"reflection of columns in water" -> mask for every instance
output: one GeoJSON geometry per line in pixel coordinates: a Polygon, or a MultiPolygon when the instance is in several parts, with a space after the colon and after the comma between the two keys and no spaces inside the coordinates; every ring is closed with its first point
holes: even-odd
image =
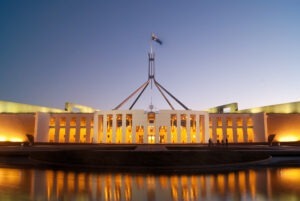
{"type": "Polygon", "coordinates": [[[271,186],[272,182],[272,178],[271,180],[272,175],[271,174],[271,170],[269,169],[267,169],[266,178],[267,198],[270,200],[272,200],[272,184],[271,186]]]}
{"type": "Polygon", "coordinates": [[[156,183],[156,178],[153,176],[147,176],[146,178],[146,182],[147,196],[147,200],[156,200],[156,198],[155,194],[156,190],[155,187],[157,186],[156,183]]]}
{"type": "Polygon", "coordinates": [[[229,195],[235,195],[241,198],[248,198],[253,199],[257,198],[257,194],[256,189],[263,189],[266,193],[269,199],[272,199],[272,193],[271,184],[272,180],[270,171],[258,173],[253,170],[248,170],[223,174],[199,175],[174,175],[170,176],[144,175],[116,174],[93,174],[84,172],[82,173],[59,171],[50,171],[34,170],[26,183],[31,185],[31,196],[32,200],[36,200],[40,199],[45,200],[69,200],[76,199],[80,195],[83,199],[90,200],[137,200],[141,198],[148,198],[148,200],[203,200],[213,200],[215,196],[222,197],[229,195]],[[262,174],[259,180],[257,174],[262,174]]]}
{"type": "Polygon", "coordinates": [[[255,199],[256,195],[256,194],[257,179],[256,178],[257,176],[254,170],[249,170],[249,186],[250,192],[249,192],[251,196],[252,199],[255,199]]]}

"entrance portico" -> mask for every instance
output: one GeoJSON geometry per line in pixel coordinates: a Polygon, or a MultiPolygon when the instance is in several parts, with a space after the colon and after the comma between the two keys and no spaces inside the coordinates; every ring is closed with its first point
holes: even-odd
{"type": "Polygon", "coordinates": [[[107,111],[97,111],[94,115],[94,139],[96,143],[133,143],[148,144],[171,143],[203,143],[208,140],[209,136],[208,113],[202,111],[180,110],[161,110],[157,112],[146,112],[143,110],[111,110],[107,111]]]}

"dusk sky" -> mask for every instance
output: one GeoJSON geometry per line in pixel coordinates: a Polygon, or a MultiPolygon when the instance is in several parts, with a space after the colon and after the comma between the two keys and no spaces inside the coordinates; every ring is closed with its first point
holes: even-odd
{"type": "MultiPolygon", "coordinates": [[[[48,1],[27,1],[1,0],[0,7],[0,100],[10,101],[59,108],[64,108],[64,103],[68,101],[101,109],[111,109],[116,106],[132,92],[147,80],[148,56],[152,31],[163,41],[162,45],[152,43],[156,56],[156,80],[187,106],[195,110],[202,110],[227,103],[238,102],[241,109],[281,103],[299,101],[300,97],[300,0],[254,0],[250,1],[234,0],[218,1],[214,0],[200,1],[160,1],[156,0],[146,1],[135,0],[105,1],[56,0],[48,1]]],[[[157,109],[170,109],[156,89],[152,93],[149,87],[134,109],[146,109],[152,101],[157,109]]],[[[121,109],[128,109],[133,99],[121,109]]],[[[173,104],[178,109],[182,109],[178,104],[173,104]]]]}

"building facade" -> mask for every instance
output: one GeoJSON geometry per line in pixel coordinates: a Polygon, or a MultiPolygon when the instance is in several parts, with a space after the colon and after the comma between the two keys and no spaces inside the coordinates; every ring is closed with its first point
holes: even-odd
{"type": "Polygon", "coordinates": [[[253,114],[247,113],[220,113],[218,114],[209,114],[209,120],[210,136],[214,142],[223,142],[227,140],[230,143],[243,143],[248,142],[246,143],[257,142],[267,142],[267,134],[266,113],[257,113],[253,114]]]}
{"type": "Polygon", "coordinates": [[[275,140],[280,141],[300,141],[300,102],[282,104],[257,108],[255,108],[255,112],[250,109],[246,110],[237,110],[237,104],[230,104],[230,110],[224,110],[228,105],[216,107],[205,111],[183,110],[160,110],[155,112],[140,110],[94,110],[89,107],[82,106],[74,109],[78,105],[68,103],[66,109],[62,110],[11,102],[0,101],[0,141],[27,141],[26,133],[34,136],[35,142],[62,143],[119,143],[132,144],[139,143],[143,144],[160,143],[174,144],[191,143],[207,143],[210,138],[214,143],[227,141],[231,143],[267,142],[270,135],[275,134],[275,140]]]}
{"type": "Polygon", "coordinates": [[[155,112],[146,112],[143,110],[111,110],[109,111],[103,111],[95,112],[94,121],[95,141],[102,143],[203,143],[208,140],[209,136],[208,123],[208,112],[185,110],[162,110],[155,112]]]}

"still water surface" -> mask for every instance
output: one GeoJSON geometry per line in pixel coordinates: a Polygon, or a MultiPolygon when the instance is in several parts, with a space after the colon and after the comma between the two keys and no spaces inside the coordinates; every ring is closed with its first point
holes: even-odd
{"type": "Polygon", "coordinates": [[[0,168],[0,201],[97,201],[101,200],[105,201],[138,200],[158,201],[221,200],[280,200],[284,201],[295,200],[300,200],[300,168],[271,168],[212,174],[191,174],[169,175],[138,174],[128,173],[108,173],[80,172],[56,170],[24,169],[4,168],[0,168]]]}

